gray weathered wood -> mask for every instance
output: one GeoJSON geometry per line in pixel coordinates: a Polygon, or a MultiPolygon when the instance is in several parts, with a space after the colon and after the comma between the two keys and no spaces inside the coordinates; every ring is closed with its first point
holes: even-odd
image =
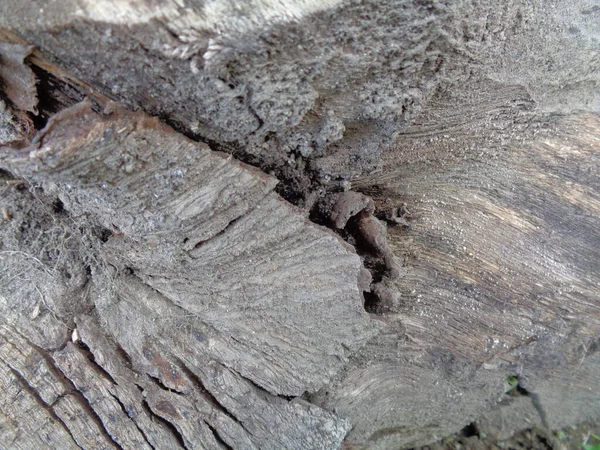
{"type": "Polygon", "coordinates": [[[2,385],[11,395],[1,404],[2,438],[12,448],[143,448],[337,448],[344,437],[347,448],[387,449],[429,442],[484,416],[502,399],[506,377],[517,375],[542,423],[553,428],[599,416],[599,184],[598,8],[594,0],[409,2],[393,0],[305,2],[255,1],[242,4],[226,1],[68,0],[50,8],[35,1],[8,0],[0,3],[0,76],[3,80],[0,117],[1,156],[0,189],[0,309],[2,313],[2,385]],[[112,103],[109,98],[159,117],[185,133],[260,166],[275,178],[189,140],[157,120],[112,103]],[[312,217],[329,222],[360,252],[360,258],[333,233],[306,220],[312,206],[312,217]],[[274,188],[308,210],[299,211],[274,194],[274,188]],[[31,143],[34,128],[48,125],[31,143]],[[33,72],[39,79],[37,90],[32,89],[33,72]],[[361,290],[367,293],[364,313],[361,290]]]}
{"type": "MultiPolygon", "coordinates": [[[[70,323],[69,330],[77,330],[78,311],[91,313],[114,342],[106,347],[95,342],[103,334],[83,332],[75,340],[93,350],[89,357],[74,343],[49,346],[38,337],[39,350],[27,349],[34,354],[51,351],[47,356],[87,406],[87,421],[99,421],[111,443],[126,448],[165,448],[165,440],[149,421],[148,411],[173,425],[187,448],[219,448],[225,445],[242,448],[331,448],[345,436],[349,423],[304,401],[283,399],[277,396],[295,397],[322,387],[346,363],[348,356],[377,332],[378,325],[365,314],[358,289],[359,259],[349,246],[331,233],[312,224],[273,192],[276,180],[192,141],[143,114],[118,110],[104,117],[93,112],[85,102],[57,114],[26,150],[5,151],[3,165],[30,182],[38,181],[44,188],[42,203],[58,196],[62,210],[61,234],[46,233],[45,252],[57,252],[59,262],[44,261],[44,254],[29,254],[37,245],[15,232],[28,223],[19,221],[18,204],[8,204],[14,217],[5,224],[3,302],[8,320],[28,334],[33,326],[9,311],[22,301],[11,289],[31,285],[42,298],[36,308],[45,309],[70,323]],[[121,370],[122,382],[109,375],[114,358],[102,358],[106,368],[96,362],[94,352],[110,352],[110,345],[125,351],[135,372],[121,370]],[[75,284],[77,267],[66,269],[60,266],[61,251],[79,252],[79,258],[69,258],[70,265],[86,264],[87,278],[75,284]],[[89,231],[72,241],[68,251],[62,248],[83,215],[89,231]],[[24,258],[49,278],[35,278],[34,270],[10,277],[24,258]],[[94,235],[93,226],[107,231],[94,235]]],[[[14,191],[6,200],[30,193],[14,191]]],[[[17,356],[8,351],[6,357],[9,362],[17,356]]]]}
{"type": "Polygon", "coordinates": [[[439,438],[451,431],[473,420],[502,397],[502,381],[510,375],[517,375],[534,400],[544,424],[554,429],[579,421],[591,420],[600,414],[600,381],[597,350],[600,331],[600,246],[600,197],[598,171],[600,167],[600,117],[587,114],[560,120],[531,140],[489,148],[457,148],[452,142],[460,128],[433,133],[428,146],[408,132],[397,152],[389,152],[385,174],[357,180],[355,188],[372,194],[377,208],[386,208],[390,201],[406,202],[412,214],[411,228],[391,227],[388,242],[401,267],[399,278],[383,280],[389,290],[398,293],[385,316],[391,328],[403,326],[403,334],[383,333],[355,355],[354,368],[318,394],[318,403],[350,418],[372,413],[378,416],[378,428],[355,426],[348,438],[357,445],[378,448],[424,443],[423,428],[439,438]],[[459,412],[468,410],[474,414],[466,416],[459,412]]]}

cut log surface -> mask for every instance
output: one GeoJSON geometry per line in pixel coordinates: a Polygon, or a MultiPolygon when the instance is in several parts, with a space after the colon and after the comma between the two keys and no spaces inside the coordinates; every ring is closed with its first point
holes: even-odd
{"type": "Polygon", "coordinates": [[[92,448],[85,439],[103,439],[104,446],[119,445],[125,448],[171,448],[181,442],[188,448],[333,448],[342,441],[350,423],[297,397],[321,388],[380,327],[365,313],[357,284],[361,261],[351,248],[334,234],[309,222],[302,214],[272,191],[277,180],[186,138],[144,114],[119,111],[100,117],[84,103],[59,113],[35,139],[31,147],[5,155],[4,163],[17,175],[45,187],[39,198],[11,187],[5,188],[13,219],[3,224],[2,299],[5,344],[2,350],[6,381],[23,399],[24,407],[7,398],[3,411],[13,420],[23,420],[32,404],[44,403],[39,421],[47,423],[53,439],[92,448]],[[26,254],[27,238],[20,230],[29,225],[25,202],[48,202],[51,197],[60,218],[34,231],[45,238],[43,255],[26,254]],[[60,414],[54,408],[58,396],[71,397],[87,405],[74,417],[68,415],[68,405],[61,400],[60,414]],[[77,235],[77,223],[84,215],[87,224],[97,224],[97,237],[77,235]],[[27,358],[35,358],[48,373],[33,369],[27,358]],[[74,342],[65,343],[67,332],[75,333],[74,342]],[[44,254],[54,254],[55,262],[43,261],[44,254]],[[65,261],[66,251],[79,256],[65,261]],[[87,433],[100,426],[102,433],[87,433]]]}
{"type": "Polygon", "coordinates": [[[377,208],[384,208],[391,202],[406,203],[412,215],[410,228],[390,228],[388,242],[402,269],[399,278],[383,280],[390,291],[398,294],[385,317],[391,327],[358,352],[346,374],[323,390],[312,400],[345,416],[374,415],[374,422],[358,421],[347,439],[357,445],[383,449],[424,443],[433,436],[442,437],[476,419],[503,396],[503,380],[517,375],[538,410],[539,422],[553,429],[600,416],[600,267],[600,116],[583,114],[575,118],[556,120],[550,133],[542,133],[531,141],[485,148],[457,148],[455,141],[461,126],[431,132],[424,146],[422,136],[411,140],[409,131],[396,149],[384,156],[386,174],[357,180],[355,188],[373,195],[377,208]],[[394,326],[403,328],[403,334],[392,332],[394,326]]]}
{"type": "MultiPolygon", "coordinates": [[[[0,4],[0,381],[0,449],[173,449],[396,449],[426,444],[457,431],[474,420],[504,417],[520,409],[531,422],[554,428],[600,417],[600,76],[598,53],[600,13],[596,0],[425,1],[160,0],[67,0],[60,2],[2,0],[0,4]],[[505,384],[516,377],[527,398],[510,403],[505,384]],[[309,216],[323,224],[330,220],[333,231],[310,222],[309,216]],[[263,169],[243,165],[233,155],[263,169]]],[[[519,422],[506,420],[503,436],[517,430],[519,422]]]]}

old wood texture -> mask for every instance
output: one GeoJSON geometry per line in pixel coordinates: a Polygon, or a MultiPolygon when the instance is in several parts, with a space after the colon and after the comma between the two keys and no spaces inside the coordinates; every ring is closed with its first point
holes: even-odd
{"type": "Polygon", "coordinates": [[[26,150],[4,150],[3,165],[20,177],[43,186],[43,193],[6,185],[2,206],[11,210],[11,219],[3,223],[2,276],[5,382],[22,404],[7,397],[2,410],[15,429],[7,445],[28,447],[19,441],[23,420],[34,406],[41,406],[31,422],[48,426],[46,446],[94,448],[86,439],[99,439],[103,445],[127,448],[173,448],[173,442],[191,448],[333,448],[340,444],[351,423],[299,398],[305,392],[317,391],[345,365],[350,355],[376,333],[380,325],[366,316],[357,282],[361,262],[350,246],[332,233],[313,224],[274,193],[275,179],[193,142],[144,114],[118,111],[100,117],[84,102],[54,116],[26,150]],[[45,205],[55,216],[37,218],[32,211],[45,205]],[[73,415],[63,397],[86,406],[73,415]],[[44,376],[32,364],[33,359],[43,367],[44,376]],[[63,417],[54,409],[60,398],[63,417]],[[100,425],[102,433],[88,433],[100,425]]]}
{"type": "Polygon", "coordinates": [[[502,381],[511,375],[518,376],[522,387],[527,390],[538,412],[538,421],[553,429],[600,416],[600,177],[600,116],[585,114],[553,122],[550,133],[542,132],[533,140],[488,148],[457,148],[454,143],[461,127],[428,134],[427,146],[408,132],[397,151],[386,154],[384,174],[355,181],[355,188],[372,195],[378,208],[385,210],[391,202],[405,203],[412,214],[411,227],[390,227],[388,241],[401,269],[400,277],[381,281],[394,296],[386,308],[390,328],[403,327],[402,332],[383,332],[354,356],[353,367],[314,400],[346,417],[377,416],[377,429],[357,423],[347,438],[359,448],[392,448],[400,442],[410,446],[425,429],[438,438],[448,433],[447,425],[454,420],[457,428],[502,398],[502,381]],[[463,414],[468,410],[477,413],[467,418],[463,414]]]}
{"type": "Polygon", "coordinates": [[[600,74],[597,49],[600,12],[594,0],[546,1],[538,0],[429,2],[392,0],[303,2],[258,0],[243,3],[224,1],[70,0],[49,6],[37,1],[0,1],[0,313],[0,448],[14,449],[61,448],[248,449],[398,449],[432,442],[478,420],[504,420],[503,436],[525,425],[510,414],[554,428],[600,416],[600,74]],[[505,383],[516,376],[525,396],[511,402],[505,383]]]}
{"type": "Polygon", "coordinates": [[[35,133],[35,128],[32,120],[27,113],[37,113],[37,107],[38,101],[37,96],[36,81],[33,71],[24,62],[34,47],[14,43],[0,42],[0,78],[3,94],[0,100],[0,146],[9,144],[13,146],[26,145],[28,141],[35,133]]]}

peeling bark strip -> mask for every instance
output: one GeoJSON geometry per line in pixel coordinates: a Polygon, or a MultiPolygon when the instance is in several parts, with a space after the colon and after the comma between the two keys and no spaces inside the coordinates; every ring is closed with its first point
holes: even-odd
{"type": "MultiPolygon", "coordinates": [[[[352,353],[379,331],[363,309],[358,284],[361,262],[352,249],[334,234],[311,223],[272,191],[277,180],[191,141],[144,114],[127,112],[114,105],[105,117],[92,112],[86,102],[56,114],[25,151],[4,149],[3,163],[20,176],[42,184],[45,196],[57,197],[65,227],[86,216],[86,226],[111,230],[112,234],[86,247],[82,239],[80,251],[91,266],[85,289],[47,299],[68,323],[81,322],[83,316],[60,304],[78,292],[115,343],[126,355],[132,369],[118,369],[113,356],[107,359],[93,334],[85,327],[73,334],[84,350],[71,343],[51,355],[60,370],[71,380],[73,393],[85,400],[88,413],[103,427],[107,441],[123,448],[158,448],[147,420],[138,419],[151,413],[163,419],[156,426],[190,448],[335,448],[349,430],[349,423],[316,406],[287,399],[320,389],[343,367],[352,353]],[[135,384],[142,389],[143,399],[134,393],[135,384]]],[[[49,279],[59,284],[68,280],[49,270],[49,279]]],[[[6,295],[6,308],[19,299],[6,295]]],[[[61,246],[60,239],[47,245],[61,246]]],[[[98,234],[89,229],[90,240],[98,234]]]]}

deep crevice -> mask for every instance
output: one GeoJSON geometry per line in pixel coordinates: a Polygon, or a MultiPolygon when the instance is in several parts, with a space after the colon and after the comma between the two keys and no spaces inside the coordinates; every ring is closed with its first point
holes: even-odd
{"type": "Polygon", "coordinates": [[[462,437],[470,437],[479,436],[480,432],[476,423],[474,422],[469,423],[469,424],[462,428],[459,434],[462,437]]]}
{"type": "MultiPolygon", "coordinates": [[[[92,419],[97,425],[102,435],[118,449],[120,450],[124,450],[122,446],[118,443],[108,431],[102,419],[96,412],[88,400],[82,392],[78,390],[76,386],[71,382],[74,390],[73,394],[80,404],[85,412],[90,415],[92,419]]],[[[65,378],[70,381],[66,376],[65,378]]]]}
{"type": "Polygon", "coordinates": [[[37,115],[30,115],[37,130],[43,129],[46,125],[50,117],[58,112],[84,100],[85,95],[75,88],[63,82],[42,68],[30,62],[29,66],[34,73],[37,79],[37,92],[38,102],[37,107],[38,111],[37,115]]]}
{"type": "Polygon", "coordinates": [[[74,382],[63,373],[56,363],[49,351],[38,346],[26,339],[29,345],[39,353],[45,361],[49,371],[61,382],[66,389],[66,394],[73,395],[82,407],[83,410],[89,415],[92,420],[98,427],[102,435],[119,450],[123,450],[119,443],[114,439],[105,426],[101,418],[95,411],[86,397],[77,387],[74,382]]]}
{"type": "Polygon", "coordinates": [[[522,386],[520,379],[518,375],[511,375],[506,379],[505,384],[509,387],[505,391],[506,395],[512,397],[525,396],[529,396],[530,394],[527,389],[522,386]]]}
{"type": "Polygon", "coordinates": [[[123,412],[136,427],[146,442],[151,448],[151,449],[155,450],[155,448],[150,442],[146,434],[137,423],[135,419],[132,416],[127,410],[125,406],[122,402],[117,396],[110,392],[109,391],[109,395],[118,403],[120,407],[123,412]]]}
{"type": "Polygon", "coordinates": [[[115,342],[115,350],[117,354],[121,357],[123,361],[122,360],[123,365],[129,369],[133,370],[133,364],[132,360],[130,356],[127,352],[115,338],[114,344],[115,342]]]}
{"type": "Polygon", "coordinates": [[[178,395],[184,395],[184,393],[168,387],[157,377],[150,374],[146,373],[149,379],[153,381],[158,387],[164,391],[172,393],[178,395]]]}
{"type": "Polygon", "coordinates": [[[73,395],[75,399],[79,402],[85,412],[89,415],[92,420],[98,427],[102,435],[119,450],[124,450],[109,433],[100,417],[93,408],[87,399],[83,394],[76,386],[73,381],[62,372],[48,351],[33,344],[31,344],[42,356],[45,361],[50,372],[66,387],[69,394],[73,395]]]}
{"type": "Polygon", "coordinates": [[[92,235],[99,239],[102,243],[106,243],[113,234],[113,233],[110,229],[99,226],[93,226],[92,228],[91,226],[91,231],[92,235]]]}
{"type": "Polygon", "coordinates": [[[174,424],[165,419],[154,412],[145,399],[142,399],[142,406],[152,419],[158,422],[171,432],[173,436],[179,444],[182,449],[188,449],[188,447],[185,443],[185,439],[174,424]]]}
{"type": "Polygon", "coordinates": [[[287,159],[282,156],[280,160],[275,160],[268,162],[264,161],[259,157],[244,150],[242,146],[232,142],[222,143],[192,131],[177,120],[167,117],[159,117],[162,121],[178,132],[192,140],[206,144],[212,151],[230,154],[238,161],[258,169],[263,173],[273,175],[280,181],[275,188],[275,192],[289,203],[302,208],[308,207],[309,213],[313,222],[323,225],[312,218],[320,216],[317,205],[321,198],[325,198],[332,192],[339,192],[343,189],[338,185],[326,186],[320,181],[321,178],[316,170],[306,167],[302,170],[292,170],[287,163],[287,159]],[[320,197],[309,205],[306,203],[309,197],[315,194],[320,197]]]}
{"type": "Polygon", "coordinates": [[[52,209],[55,214],[62,214],[66,213],[64,206],[64,204],[61,199],[58,196],[52,204],[52,209]]]}
{"type": "Polygon", "coordinates": [[[367,291],[363,291],[364,304],[364,308],[366,312],[373,314],[379,313],[378,312],[380,302],[380,298],[372,292],[367,291]]]}
{"type": "MultiPolygon", "coordinates": [[[[303,167],[290,167],[287,163],[287,156],[282,154],[280,160],[275,159],[266,161],[246,151],[241,145],[233,143],[220,143],[194,132],[179,122],[163,114],[158,117],[177,131],[191,139],[205,143],[213,150],[229,153],[240,161],[258,168],[264,173],[273,173],[280,181],[274,190],[289,203],[308,209],[310,221],[326,226],[344,238],[352,245],[356,246],[356,242],[331,227],[329,220],[330,197],[342,191],[341,180],[325,182],[322,174],[308,164],[303,167]],[[312,195],[317,197],[309,200],[312,195]]],[[[38,91],[40,112],[37,125],[43,127],[51,115],[82,100],[85,96],[78,87],[65,83],[43,69],[32,64],[32,69],[39,80],[38,91]]],[[[374,291],[365,293],[365,310],[372,314],[382,314],[381,300],[374,291]]],[[[364,251],[360,251],[365,267],[372,273],[374,282],[380,281],[385,276],[385,269],[380,268],[381,264],[373,263],[364,251]]],[[[196,243],[195,248],[199,248],[211,239],[221,235],[237,222],[239,218],[233,220],[221,231],[209,239],[196,243]]],[[[260,129],[264,123],[250,104],[251,92],[244,98],[249,110],[258,120],[260,129]]],[[[105,243],[113,234],[109,229],[103,229],[98,232],[100,240],[105,243]]],[[[264,139],[269,141],[277,139],[275,135],[269,135],[264,139]]],[[[103,109],[94,103],[94,110],[103,109]]],[[[297,159],[302,157],[298,154],[293,154],[297,159]]]]}
{"type": "Polygon", "coordinates": [[[529,391],[524,388],[519,384],[514,389],[515,394],[519,396],[530,396],[530,395],[529,391]]]}
{"type": "MultiPolygon", "coordinates": [[[[372,275],[373,283],[378,283],[385,277],[389,275],[390,270],[383,258],[374,256],[368,252],[358,248],[359,244],[350,231],[334,229],[330,221],[330,212],[334,196],[344,191],[341,180],[324,183],[321,175],[317,170],[311,169],[308,165],[301,169],[291,169],[285,161],[267,163],[257,156],[247,153],[241,146],[231,143],[220,143],[192,131],[177,121],[166,117],[160,119],[178,132],[195,141],[205,143],[211,150],[230,154],[239,161],[259,169],[264,173],[273,175],[280,181],[275,188],[275,192],[290,204],[307,210],[309,220],[318,225],[324,226],[343,238],[347,242],[357,249],[364,266],[372,275]]],[[[365,297],[365,310],[371,314],[385,314],[390,308],[375,292],[371,291],[365,297]]],[[[392,226],[400,224],[384,212],[378,211],[375,216],[392,226]]],[[[207,242],[224,233],[237,221],[233,220],[227,227],[211,238],[196,243],[193,249],[199,248],[207,242]]],[[[407,222],[400,223],[407,227],[407,222]]]]}
{"type": "Polygon", "coordinates": [[[101,365],[97,363],[95,356],[87,344],[80,339],[75,345],[75,346],[90,362],[93,369],[110,382],[114,385],[118,384],[110,374],[101,365]]]}
{"type": "MultiPolygon", "coordinates": [[[[328,219],[330,199],[333,195],[342,191],[341,179],[324,182],[322,174],[308,164],[303,167],[289,168],[286,155],[281,155],[280,160],[265,161],[258,157],[247,152],[241,145],[234,143],[220,143],[194,132],[176,120],[159,113],[158,118],[178,132],[193,140],[205,143],[213,150],[230,154],[240,161],[258,168],[264,173],[271,173],[280,180],[275,190],[282,198],[297,206],[307,208],[310,220],[320,225],[325,225],[338,234],[338,230],[332,229],[328,219]]],[[[38,80],[39,116],[33,117],[39,130],[44,127],[52,115],[83,100],[86,96],[80,87],[65,82],[38,66],[30,63],[30,66],[38,80]]],[[[372,272],[375,282],[383,277],[382,273],[375,264],[370,264],[368,258],[364,258],[366,267],[372,272]]],[[[371,292],[365,302],[372,313],[380,309],[370,304],[376,303],[377,294],[371,292]]],[[[251,91],[244,100],[252,114],[256,117],[259,124],[258,129],[262,127],[263,121],[250,105],[251,91]]],[[[97,234],[102,242],[106,242],[113,234],[110,230],[102,229],[97,234]]],[[[94,100],[92,109],[100,113],[103,107],[94,100]]],[[[195,249],[199,248],[209,240],[197,242],[195,249]]],[[[264,141],[269,141],[277,138],[268,134],[264,141]]],[[[217,236],[234,224],[235,219],[223,230],[217,236]]],[[[296,158],[301,158],[300,154],[292,152],[296,158]]],[[[356,245],[350,241],[350,245],[356,245]]]]}
{"type": "MultiPolygon", "coordinates": [[[[102,113],[104,109],[104,105],[98,97],[88,95],[82,87],[70,83],[61,79],[35,63],[30,57],[27,61],[28,65],[35,75],[37,82],[36,86],[37,90],[38,103],[37,104],[38,114],[30,116],[37,130],[43,129],[47,124],[49,119],[57,113],[87,99],[91,101],[92,110],[98,113],[102,113]]],[[[110,101],[107,97],[105,100],[110,101]]]]}
{"type": "Polygon", "coordinates": [[[224,441],[221,437],[218,432],[211,424],[204,420],[203,422],[204,422],[211,432],[216,441],[221,445],[227,450],[235,450],[231,446],[224,441]]]}
{"type": "Polygon", "coordinates": [[[0,180],[7,181],[15,180],[16,178],[10,171],[4,168],[0,168],[0,180]]]}
{"type": "MultiPolygon", "coordinates": [[[[22,374],[4,361],[12,374],[23,388],[27,392],[31,395],[38,405],[44,409],[51,417],[54,420],[62,426],[66,432],[71,438],[77,447],[84,449],[77,442],[71,431],[66,424],[57,414],[52,407],[53,406],[46,403],[38,392],[27,380],[22,374]]],[[[59,396],[56,401],[57,401],[62,397],[59,396]]],[[[62,396],[66,395],[68,393],[62,394],[62,396]]]]}
{"type": "Polygon", "coordinates": [[[194,385],[201,395],[214,407],[223,414],[229,417],[243,428],[244,428],[243,424],[239,421],[235,415],[231,412],[208,390],[200,377],[182,361],[178,360],[178,365],[188,378],[194,385]]]}

